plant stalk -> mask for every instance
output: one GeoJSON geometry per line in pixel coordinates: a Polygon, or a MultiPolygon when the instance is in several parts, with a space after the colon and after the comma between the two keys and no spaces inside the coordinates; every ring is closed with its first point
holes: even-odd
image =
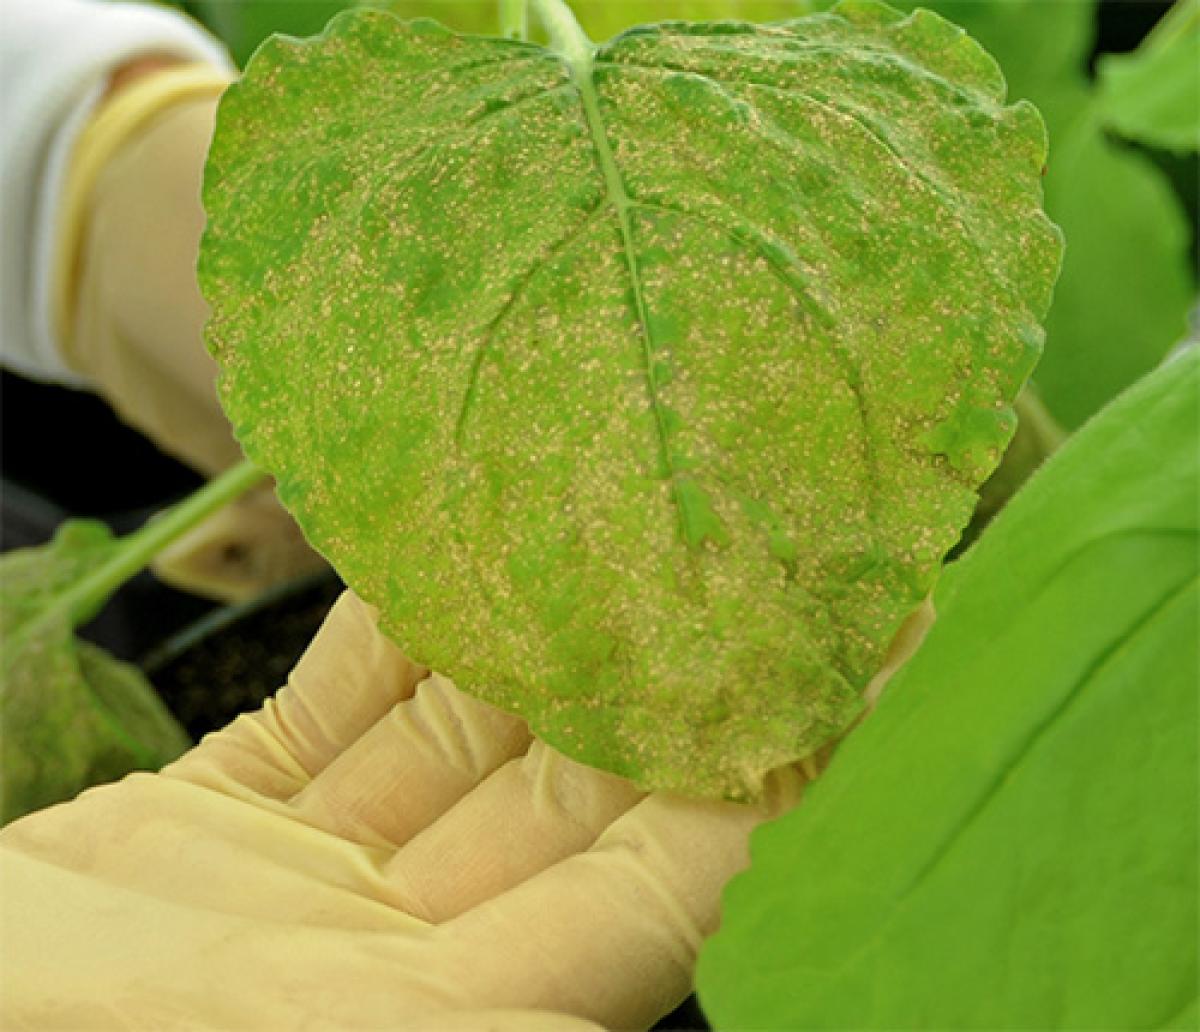
{"type": "Polygon", "coordinates": [[[500,34],[507,38],[522,40],[528,40],[528,15],[527,0],[499,0],[499,10],[500,34]]]}
{"type": "Polygon", "coordinates": [[[83,578],[60,597],[58,604],[67,608],[72,626],[77,627],[96,615],[116,589],[147,566],[158,553],[188,530],[262,480],[266,475],[248,459],[212,480],[199,490],[123,539],[119,548],[111,559],[83,578]]]}
{"type": "Polygon", "coordinates": [[[563,0],[532,0],[532,5],[548,34],[551,48],[564,58],[577,78],[590,76],[594,46],[582,29],[570,8],[563,0]]]}

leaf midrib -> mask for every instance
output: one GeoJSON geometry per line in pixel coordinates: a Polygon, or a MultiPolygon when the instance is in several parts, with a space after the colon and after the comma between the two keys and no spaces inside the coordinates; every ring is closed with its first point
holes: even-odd
{"type": "Polygon", "coordinates": [[[631,212],[635,205],[627,190],[606,133],[594,81],[594,57],[590,51],[584,59],[567,60],[567,64],[573,81],[579,93],[584,113],[605,185],[606,197],[616,214],[623,245],[623,252],[632,288],[650,404],[653,412],[662,461],[667,473],[680,524],[680,532],[685,542],[690,543],[688,499],[680,493],[679,468],[671,449],[659,385],[654,369],[654,354],[656,349],[633,234],[631,212]]]}

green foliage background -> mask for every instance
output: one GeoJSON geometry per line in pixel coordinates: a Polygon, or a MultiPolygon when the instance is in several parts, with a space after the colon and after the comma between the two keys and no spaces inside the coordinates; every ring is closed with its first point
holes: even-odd
{"type": "Polygon", "coordinates": [[[1101,105],[1105,122],[1113,131],[1126,139],[1179,154],[1195,153],[1200,147],[1200,0],[1180,0],[1133,53],[1103,56],[1100,63],[1101,105]]]}

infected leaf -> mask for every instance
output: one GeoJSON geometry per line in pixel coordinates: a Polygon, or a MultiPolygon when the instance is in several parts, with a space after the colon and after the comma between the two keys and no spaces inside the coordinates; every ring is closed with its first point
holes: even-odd
{"type": "Polygon", "coordinates": [[[999,69],[963,32],[925,11],[906,18],[878,4],[854,3],[781,25],[671,23],[629,31],[592,52],[456,34],[431,21],[402,22],[383,12],[346,12],[313,42],[269,41],[223,100],[204,188],[209,219],[200,268],[224,402],[247,452],[269,471],[311,541],[381,614],[383,628],[411,655],[480,697],[527,717],[536,733],[572,757],[655,786],[708,795],[753,796],[771,767],[807,755],[848,726],[897,626],[927,592],[1013,429],[1011,401],[1036,360],[1061,242],[1039,208],[1045,132],[1031,105],[1005,106],[999,69]]]}
{"type": "Polygon", "coordinates": [[[188,739],[138,669],[73,636],[70,607],[63,603],[69,591],[123,548],[102,523],[72,520],[62,526],[53,541],[44,547],[17,550],[0,557],[0,784],[0,823],[69,798],[87,786],[115,779],[135,769],[156,769],[188,748],[188,739]]]}

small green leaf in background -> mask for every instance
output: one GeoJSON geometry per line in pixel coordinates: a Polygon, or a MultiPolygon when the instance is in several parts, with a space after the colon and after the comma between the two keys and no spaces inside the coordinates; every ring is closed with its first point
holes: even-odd
{"type": "Polygon", "coordinates": [[[330,19],[340,11],[355,5],[356,0],[193,0],[183,5],[224,42],[238,66],[243,67],[257,47],[273,32],[302,37],[318,34],[330,19]]]}
{"type": "MultiPolygon", "coordinates": [[[[1045,116],[1050,139],[1045,186],[1047,214],[1063,229],[1066,240],[1064,263],[1047,320],[1045,352],[1034,377],[1045,405],[1065,428],[1074,429],[1155,366],[1185,336],[1188,312],[1196,298],[1196,277],[1189,258],[1192,227],[1167,177],[1150,159],[1110,139],[1106,127],[1106,101],[1093,90],[1085,69],[1095,31],[1096,3],[1083,0],[900,0],[900,7],[928,7],[961,25],[999,61],[1013,99],[1030,99],[1045,116]]],[[[1172,92],[1189,89],[1194,102],[1200,102],[1200,56],[1194,43],[1190,46],[1191,75],[1176,67],[1157,69],[1173,75],[1172,92]]],[[[1172,48],[1172,61],[1185,61],[1172,48]]]]}
{"type": "Polygon", "coordinates": [[[1153,1029],[1195,1026],[1197,983],[1197,714],[1198,636],[1200,349],[1193,348],[1124,395],[1064,446],[998,517],[971,552],[947,571],[934,597],[938,619],[915,658],[895,677],[876,712],[845,741],[829,770],[795,811],[755,832],[751,867],[726,890],[721,930],[701,952],[699,983],[703,1007],[719,1029],[1153,1029]]]}
{"type": "Polygon", "coordinates": [[[1106,127],[1126,139],[1151,147],[1182,153],[1200,151],[1200,0],[1180,0],[1133,53],[1103,57],[1099,66],[1101,89],[1100,103],[1106,127]]]}
{"type": "Polygon", "coordinates": [[[68,592],[126,548],[102,523],[69,520],[48,545],[5,553],[0,562],[0,823],[71,797],[90,785],[115,779],[135,769],[155,769],[182,753],[191,743],[137,669],[94,646],[74,639],[71,608],[63,603],[68,592]]]}
{"type": "Polygon", "coordinates": [[[382,612],[382,625],[409,654],[487,700],[525,716],[542,737],[575,758],[655,786],[709,795],[755,795],[767,769],[808,754],[847,726],[899,623],[926,593],[1013,431],[1012,399],[1035,362],[1061,242],[1039,208],[1045,130],[1032,106],[1005,107],[998,68],[962,31],[928,12],[905,18],[880,4],[856,3],[782,26],[673,23],[628,34],[571,63],[534,44],[457,35],[432,22],[403,22],[381,12],[346,12],[315,42],[266,44],[223,100],[204,185],[208,222],[200,268],[224,402],[246,451],[277,477],[282,499],[345,580],[382,612]]]}
{"type": "Polygon", "coordinates": [[[1146,156],[1108,139],[1100,123],[1097,109],[1091,105],[1050,151],[1054,172],[1047,178],[1046,203],[1068,236],[1067,251],[1053,306],[1047,318],[1047,348],[1034,379],[1046,404],[1065,427],[1074,428],[1156,364],[1186,335],[1188,311],[1195,301],[1195,279],[1188,259],[1190,238],[1186,215],[1166,176],[1146,156]]]}

